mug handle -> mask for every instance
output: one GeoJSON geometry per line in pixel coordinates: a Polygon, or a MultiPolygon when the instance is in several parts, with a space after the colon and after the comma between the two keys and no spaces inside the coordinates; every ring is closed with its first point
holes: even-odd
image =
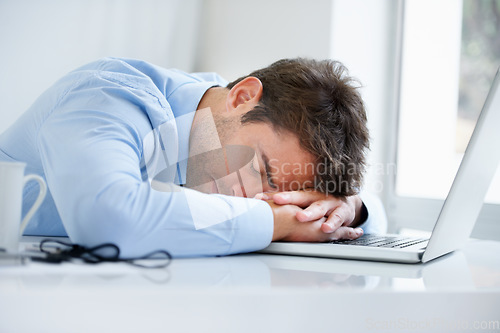
{"type": "Polygon", "coordinates": [[[38,196],[33,205],[24,218],[21,223],[20,230],[20,235],[22,235],[29,221],[40,206],[42,202],[45,197],[47,188],[45,182],[42,177],[37,175],[31,174],[24,177],[23,182],[23,188],[29,181],[34,180],[38,182],[40,187],[38,196]]]}

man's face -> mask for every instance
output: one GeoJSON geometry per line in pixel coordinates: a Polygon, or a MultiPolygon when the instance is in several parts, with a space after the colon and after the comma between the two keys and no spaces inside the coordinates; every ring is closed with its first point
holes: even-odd
{"type": "Polygon", "coordinates": [[[188,164],[187,186],[205,193],[215,193],[246,197],[254,197],[257,193],[266,192],[296,190],[313,187],[314,171],[315,167],[313,155],[305,151],[300,145],[297,135],[286,131],[277,131],[268,123],[251,123],[243,125],[239,122],[240,114],[231,116],[218,117],[214,119],[221,148],[191,157],[188,164]]]}

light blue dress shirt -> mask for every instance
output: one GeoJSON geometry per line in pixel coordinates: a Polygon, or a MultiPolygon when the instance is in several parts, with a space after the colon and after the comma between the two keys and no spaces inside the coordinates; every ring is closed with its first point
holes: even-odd
{"type": "MultiPolygon", "coordinates": [[[[175,70],[161,68],[142,61],[127,59],[105,58],[82,67],[68,74],[48,89],[14,125],[0,135],[0,161],[22,161],[27,163],[26,172],[38,174],[46,180],[48,187],[47,197],[25,231],[25,235],[69,236],[74,243],[90,246],[109,241],[118,244],[124,257],[141,255],[162,248],[177,257],[223,255],[260,250],[271,242],[273,231],[273,214],[268,204],[259,200],[214,194],[205,194],[175,185],[165,192],[152,189],[148,176],[147,167],[150,158],[163,148],[149,144],[145,140],[154,130],[170,123],[170,136],[179,156],[188,156],[189,134],[194,112],[207,89],[214,86],[224,86],[228,83],[215,73],[200,73],[190,74],[175,70]],[[217,216],[217,223],[213,224],[196,221],[204,216],[208,220],[217,216]],[[191,212],[194,202],[197,208],[196,215],[191,212]]],[[[385,227],[385,213],[379,207],[371,208],[372,197],[363,197],[371,215],[363,226],[365,232],[382,231],[385,227]]],[[[37,197],[38,184],[29,184],[24,189],[23,215],[37,197]]],[[[188,159],[180,157],[176,159],[174,183],[184,184],[188,159]]]]}

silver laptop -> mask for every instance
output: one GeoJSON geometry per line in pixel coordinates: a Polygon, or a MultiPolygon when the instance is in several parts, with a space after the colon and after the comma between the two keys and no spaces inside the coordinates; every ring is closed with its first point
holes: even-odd
{"type": "Polygon", "coordinates": [[[356,240],[342,241],[327,243],[273,242],[266,248],[259,252],[264,253],[369,260],[408,263],[426,262],[451,252],[463,246],[469,237],[482,207],[485,196],[500,160],[500,132],[499,128],[500,120],[500,68],[495,77],[460,166],[433,230],[431,237],[427,239],[421,238],[403,237],[399,235],[382,235],[366,234],[356,240]]]}

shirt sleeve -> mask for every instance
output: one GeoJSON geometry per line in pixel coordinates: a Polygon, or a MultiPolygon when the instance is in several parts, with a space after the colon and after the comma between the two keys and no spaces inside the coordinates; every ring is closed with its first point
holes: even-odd
{"type": "Polygon", "coordinates": [[[144,181],[141,176],[142,140],[146,131],[152,128],[144,109],[157,106],[157,101],[149,94],[111,82],[100,82],[98,90],[92,82],[85,81],[74,87],[60,100],[52,113],[44,121],[38,134],[38,147],[47,183],[64,226],[71,240],[76,243],[89,246],[111,241],[119,246],[123,257],[136,256],[160,249],[166,250],[176,257],[224,255],[258,250],[267,246],[272,239],[273,217],[271,209],[267,203],[258,200],[206,194],[172,185],[173,191],[161,192],[152,189],[148,181],[144,181]],[[194,202],[198,212],[228,217],[212,225],[196,226],[191,211],[194,202]]]}
{"type": "Polygon", "coordinates": [[[365,222],[360,226],[363,230],[365,234],[382,234],[387,232],[387,218],[386,214],[385,209],[380,199],[375,195],[366,191],[362,191],[359,195],[368,211],[368,216],[365,222]]]}

